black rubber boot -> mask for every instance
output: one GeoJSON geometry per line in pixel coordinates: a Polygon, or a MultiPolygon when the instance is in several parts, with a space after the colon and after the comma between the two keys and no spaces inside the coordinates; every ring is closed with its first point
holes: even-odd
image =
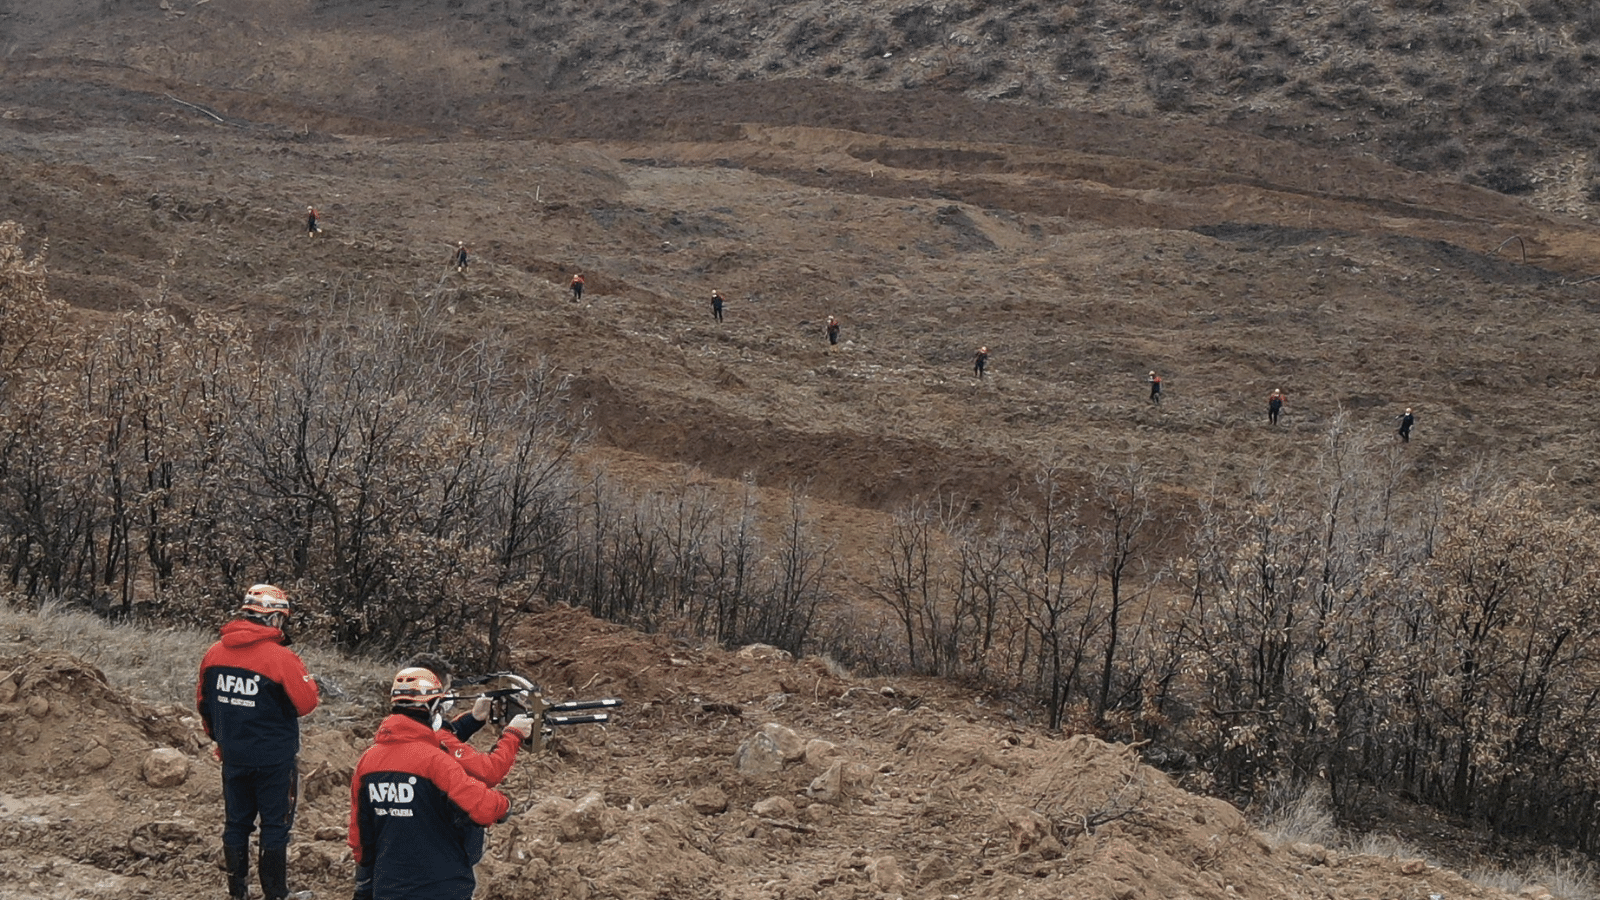
{"type": "Polygon", "coordinates": [[[247,900],[250,869],[247,849],[224,844],[223,848],[229,896],[231,900],[247,900]]]}
{"type": "Polygon", "coordinates": [[[287,882],[287,847],[276,849],[262,849],[259,856],[259,876],[265,900],[286,900],[288,895],[287,882]]]}

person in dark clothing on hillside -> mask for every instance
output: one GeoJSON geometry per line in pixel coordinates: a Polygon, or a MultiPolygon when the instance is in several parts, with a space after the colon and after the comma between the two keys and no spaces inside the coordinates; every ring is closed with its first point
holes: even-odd
{"type": "Polygon", "coordinates": [[[829,315],[827,321],[825,328],[825,333],[830,345],[837,345],[841,327],[836,317],[829,315]]]}
{"type": "Polygon", "coordinates": [[[289,644],[285,631],[292,607],[282,590],[266,583],[249,588],[237,619],[222,627],[221,639],[210,647],[201,661],[195,701],[205,731],[215,742],[222,769],[225,820],[223,842],[229,897],[238,900],[248,897],[250,835],[260,819],[259,878],[266,900],[286,900],[287,890],[287,849],[295,812],[297,780],[296,758],[300,744],[298,719],[310,713],[320,701],[317,685],[289,644]]]}
{"type": "Polygon", "coordinates": [[[713,290],[711,297],[711,304],[714,321],[723,322],[723,316],[724,300],[717,290],[713,290]]]}
{"type": "Polygon", "coordinates": [[[1415,423],[1415,418],[1412,409],[1408,407],[1404,411],[1398,418],[1399,425],[1398,432],[1402,442],[1409,443],[1410,435],[1415,423]]]}
{"type": "Polygon", "coordinates": [[[1269,424],[1274,425],[1278,424],[1281,412],[1285,403],[1285,397],[1280,389],[1274,389],[1269,396],[1269,424]]]}
{"type": "Polygon", "coordinates": [[[468,265],[469,261],[469,250],[465,247],[464,242],[458,241],[454,254],[454,262],[458,273],[464,272],[468,265]]]}
{"type": "Polygon", "coordinates": [[[984,377],[988,357],[989,353],[986,346],[979,348],[974,358],[973,367],[974,374],[981,379],[984,377]]]}
{"type": "Polygon", "coordinates": [[[317,212],[314,207],[308,206],[306,223],[308,236],[314,236],[321,231],[318,221],[319,217],[317,212]]]}
{"type": "Polygon", "coordinates": [[[575,273],[570,282],[570,287],[572,294],[572,302],[577,302],[581,301],[585,283],[584,276],[580,273],[575,273]]]}
{"type": "Polygon", "coordinates": [[[1149,372],[1147,379],[1150,391],[1149,396],[1150,402],[1159,405],[1161,402],[1162,378],[1153,370],[1149,372]]]}
{"type": "MultiPolygon", "coordinates": [[[[380,724],[373,746],[362,755],[352,778],[348,841],[357,864],[355,900],[470,900],[475,888],[474,865],[482,858],[483,829],[508,817],[510,799],[467,770],[453,752],[442,752],[441,738],[432,726],[447,695],[441,678],[425,668],[409,667],[398,672],[391,686],[391,714],[380,724]]],[[[535,726],[525,714],[508,722],[501,739],[512,757],[535,726]]]]}

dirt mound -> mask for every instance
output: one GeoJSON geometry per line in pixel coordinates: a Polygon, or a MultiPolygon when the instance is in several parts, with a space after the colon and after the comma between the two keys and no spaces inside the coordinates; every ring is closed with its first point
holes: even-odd
{"type": "MultiPolygon", "coordinates": [[[[616,725],[561,728],[546,754],[520,760],[503,788],[514,798],[511,819],[492,829],[479,880],[485,897],[541,895],[562,900],[711,896],[740,900],[883,898],[1233,898],[1417,896],[1500,897],[1416,860],[1347,856],[1313,845],[1274,848],[1227,803],[1183,792],[1129,748],[1079,736],[1060,741],[1023,726],[966,692],[932,681],[858,679],[760,645],[733,652],[628,631],[564,608],[533,615],[517,631],[516,669],[545,685],[552,698],[618,693],[627,703],[616,725]]],[[[189,712],[128,702],[95,667],[59,653],[0,660],[0,743],[8,762],[0,782],[0,899],[117,897],[148,893],[183,900],[217,895],[221,805],[218,770],[189,712]]],[[[307,730],[301,760],[305,784],[291,852],[292,884],[332,897],[349,890],[352,864],[344,843],[350,773],[376,722],[307,730]]]]}

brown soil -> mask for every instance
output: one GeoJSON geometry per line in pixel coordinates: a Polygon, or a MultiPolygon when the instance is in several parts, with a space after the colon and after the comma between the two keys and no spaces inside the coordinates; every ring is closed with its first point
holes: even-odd
{"type": "MultiPolygon", "coordinates": [[[[1154,468],[1173,497],[1314,454],[1335,415],[1382,439],[1400,408],[1416,406],[1415,486],[1489,459],[1494,473],[1554,483],[1580,507],[1600,504],[1590,461],[1600,235],[1587,221],[1486,190],[1401,169],[1335,140],[1283,139],[1269,112],[1233,118],[1156,112],[1103,93],[1089,106],[989,102],[953,68],[900,89],[804,78],[717,80],[719,69],[596,69],[565,55],[540,69],[481,50],[438,3],[157,3],[38,3],[8,10],[0,87],[0,211],[48,249],[52,289],[89,320],[152,303],[180,318],[225,314],[249,321],[261,347],[366,303],[437,294],[462,339],[493,332],[567,373],[599,429],[593,462],[635,480],[755,477],[774,492],[804,485],[847,553],[866,553],[882,516],[906,500],[946,492],[989,504],[1045,457],[1064,458],[1084,473],[1134,460],[1154,468]],[[1263,398],[1275,386],[1291,396],[1285,427],[1267,428],[1263,398]],[[323,211],[325,233],[308,239],[299,223],[307,203],[323,211]],[[464,277],[447,264],[457,239],[477,254],[464,277]],[[1145,402],[1144,373],[1164,374],[1165,405],[1145,402]],[[730,298],[726,323],[709,320],[710,290],[730,298]],[[991,348],[988,378],[970,375],[976,346],[991,348]],[[568,302],[567,278],[587,274],[584,302],[568,302]],[[828,314],[845,326],[839,347],[821,338],[828,314]]],[[[497,831],[483,879],[490,897],[538,889],[562,897],[1110,896],[1488,897],[1445,872],[1403,872],[1402,862],[1269,850],[1223,804],[1186,795],[1117,746],[1044,737],[944,685],[841,680],[813,664],[754,660],[645,639],[561,613],[526,630],[522,662],[549,686],[628,695],[626,727],[576,732],[510,783],[523,812],[497,831]],[[821,768],[796,762],[777,775],[744,779],[730,765],[735,747],[767,720],[834,743],[873,777],[848,803],[810,803],[805,791],[821,768]],[[559,802],[595,790],[607,803],[601,840],[557,841],[559,802]],[[1094,828],[1072,823],[1127,802],[1129,814],[1094,828]]],[[[17,692],[0,707],[0,897],[215,896],[218,780],[182,711],[130,708],[80,663],[27,656],[8,663],[17,692]],[[182,788],[151,789],[136,775],[144,748],[183,749],[196,771],[182,788]]],[[[311,779],[294,869],[321,893],[347,889],[340,782],[362,744],[358,728],[314,728],[307,747],[311,779]]]]}
{"type": "MultiPolygon", "coordinates": [[[[480,896],[805,898],[935,897],[1235,898],[1502,897],[1419,860],[1340,854],[1315,845],[1271,846],[1227,803],[1186,793],[1128,749],[1083,736],[1052,739],[966,692],[928,681],[858,679],[832,673],[817,660],[792,661],[761,652],[728,652],[638,635],[572,611],[551,611],[526,622],[520,635],[526,648],[516,663],[555,699],[616,695],[627,700],[617,724],[563,729],[545,754],[521,759],[503,788],[513,799],[513,817],[494,828],[479,875],[480,896]],[[742,774],[734,761],[741,744],[771,723],[791,730],[806,752],[766,774],[742,774]]],[[[28,654],[0,661],[0,745],[7,761],[0,788],[0,898],[38,900],[156,896],[178,900],[219,896],[220,774],[189,711],[130,702],[87,664],[54,654],[28,654]],[[173,747],[188,757],[189,777],[179,786],[155,788],[140,775],[147,753],[173,747]]],[[[352,866],[344,843],[350,773],[380,713],[373,711],[346,722],[316,713],[301,758],[306,783],[291,850],[293,887],[333,898],[349,891],[352,866]]]]}

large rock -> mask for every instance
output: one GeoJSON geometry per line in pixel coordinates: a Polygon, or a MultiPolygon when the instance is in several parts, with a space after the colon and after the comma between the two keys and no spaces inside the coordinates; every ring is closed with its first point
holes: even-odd
{"type": "Polygon", "coordinates": [[[791,729],[778,723],[767,723],[761,727],[761,732],[769,736],[778,748],[785,763],[797,761],[803,758],[806,753],[806,742],[795,732],[791,729]]]}
{"type": "Polygon", "coordinates": [[[154,787],[161,788],[169,788],[183,785],[188,777],[190,766],[188,757],[176,749],[165,747],[151,749],[145,756],[141,764],[140,774],[144,781],[154,787]]]}
{"type": "Polygon", "coordinates": [[[136,856],[160,861],[182,853],[187,846],[199,841],[199,830],[193,823],[185,821],[152,821],[140,824],[134,828],[128,843],[128,849],[136,856]]]}
{"type": "Polygon", "coordinates": [[[752,811],[755,815],[767,818],[780,819],[792,819],[796,814],[795,804],[786,797],[772,796],[759,801],[753,805],[752,811]]]}
{"type": "Polygon", "coordinates": [[[606,837],[607,809],[601,794],[597,792],[590,792],[579,799],[559,816],[557,823],[558,838],[564,843],[583,842],[598,842],[606,837]]]}
{"type": "Polygon", "coordinates": [[[783,751],[775,739],[764,731],[759,731],[748,738],[739,746],[734,757],[735,766],[741,774],[753,776],[773,775],[781,771],[784,765],[783,751]]]}
{"type": "Polygon", "coordinates": [[[833,804],[841,804],[850,799],[865,798],[871,791],[876,775],[870,767],[860,763],[849,763],[837,759],[808,785],[807,793],[810,798],[818,802],[833,804]]]}
{"type": "Polygon", "coordinates": [[[697,812],[703,815],[714,815],[722,813],[727,810],[729,803],[726,793],[719,787],[715,785],[708,785],[697,790],[690,798],[689,803],[697,812]]]}
{"type": "Polygon", "coordinates": [[[839,755],[840,751],[837,745],[832,742],[821,739],[813,739],[805,743],[803,758],[807,765],[820,768],[839,755]]]}
{"type": "Polygon", "coordinates": [[[871,859],[865,868],[871,884],[882,893],[899,893],[904,890],[907,880],[895,857],[891,856],[885,856],[871,859]]]}

